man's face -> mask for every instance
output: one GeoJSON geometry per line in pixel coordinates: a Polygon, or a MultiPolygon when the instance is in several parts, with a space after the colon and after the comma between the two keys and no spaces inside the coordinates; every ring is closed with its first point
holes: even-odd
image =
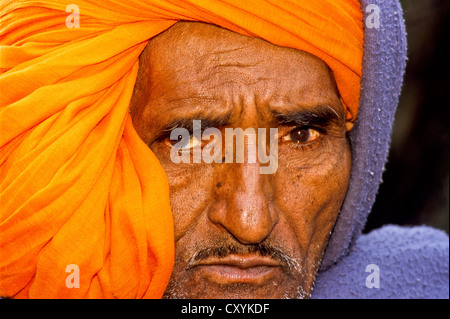
{"type": "MultiPolygon", "coordinates": [[[[175,264],[171,280],[166,291],[166,297],[181,298],[299,298],[309,296],[329,237],[347,190],[351,166],[350,149],[346,138],[345,115],[332,74],[323,61],[302,51],[278,47],[259,39],[246,37],[208,24],[183,22],[152,39],[140,59],[140,69],[130,109],[135,129],[159,159],[167,174],[170,187],[170,197],[175,226],[175,264]],[[170,150],[175,141],[170,140],[170,131],[176,127],[187,127],[194,119],[202,121],[203,128],[213,126],[222,131],[226,128],[255,128],[278,129],[278,168],[274,174],[260,174],[260,162],[228,163],[174,163],[170,157],[170,150]]],[[[207,141],[191,139],[186,148],[202,147],[207,141]]]]}

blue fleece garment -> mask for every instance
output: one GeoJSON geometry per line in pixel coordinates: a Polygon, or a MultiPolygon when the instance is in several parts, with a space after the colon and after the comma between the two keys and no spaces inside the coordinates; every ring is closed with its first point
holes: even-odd
{"type": "Polygon", "coordinates": [[[347,256],[334,266],[322,273],[316,280],[312,298],[331,299],[363,299],[367,298],[386,299],[400,299],[411,298],[415,299],[432,298],[449,298],[449,243],[447,233],[425,226],[408,228],[390,225],[373,231],[366,235],[361,236],[350,250],[347,256]]]}
{"type": "Polygon", "coordinates": [[[396,108],[401,90],[406,63],[406,33],[401,7],[398,0],[361,0],[361,8],[364,14],[364,52],[362,66],[361,93],[358,115],[349,137],[352,150],[352,168],[349,187],[322,261],[311,298],[449,298],[449,240],[448,235],[435,229],[423,227],[415,228],[384,227],[362,237],[361,233],[376,197],[389,151],[391,133],[396,108]],[[366,267],[371,264],[379,265],[380,288],[367,288],[365,282],[370,273],[366,273],[366,267]],[[373,4],[379,8],[379,29],[370,23],[366,25],[366,19],[372,19],[375,12],[373,4]]]}

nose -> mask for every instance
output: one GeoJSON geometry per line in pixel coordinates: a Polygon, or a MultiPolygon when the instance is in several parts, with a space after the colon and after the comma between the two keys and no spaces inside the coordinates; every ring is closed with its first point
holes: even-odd
{"type": "Polygon", "coordinates": [[[217,206],[209,212],[209,218],[213,223],[221,225],[239,241],[243,244],[253,244],[261,242],[269,235],[279,219],[278,212],[275,206],[270,204],[270,188],[266,187],[264,192],[264,183],[267,183],[268,175],[260,175],[259,164],[255,163],[231,164],[230,171],[226,173],[224,186],[227,185],[230,187],[224,187],[219,197],[226,204],[217,206]]]}

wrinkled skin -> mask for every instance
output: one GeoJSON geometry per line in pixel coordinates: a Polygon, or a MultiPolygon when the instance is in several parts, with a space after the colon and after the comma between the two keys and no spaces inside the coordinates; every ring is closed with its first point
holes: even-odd
{"type": "Polygon", "coordinates": [[[346,135],[345,113],[331,72],[322,60],[302,51],[275,46],[263,40],[244,36],[208,24],[189,22],[179,22],[168,30],[152,39],[141,56],[139,73],[130,109],[134,125],[142,140],[147,143],[160,161],[167,174],[170,187],[170,197],[175,226],[175,264],[171,280],[165,294],[166,298],[302,298],[310,296],[316,274],[328,240],[347,190],[351,167],[350,147],[346,135]],[[216,124],[218,129],[230,128],[278,128],[278,170],[273,174],[259,174],[260,163],[173,163],[170,158],[170,149],[174,142],[169,137],[174,120],[190,120],[197,119],[216,124]]]}

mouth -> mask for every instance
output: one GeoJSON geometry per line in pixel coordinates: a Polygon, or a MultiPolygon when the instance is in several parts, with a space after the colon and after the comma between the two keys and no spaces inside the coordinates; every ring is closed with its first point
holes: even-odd
{"type": "Polygon", "coordinates": [[[284,264],[270,257],[254,255],[229,255],[225,257],[210,257],[193,264],[188,268],[191,270],[198,271],[202,277],[219,284],[230,284],[241,283],[257,285],[263,285],[275,277],[283,274],[284,264]]]}

